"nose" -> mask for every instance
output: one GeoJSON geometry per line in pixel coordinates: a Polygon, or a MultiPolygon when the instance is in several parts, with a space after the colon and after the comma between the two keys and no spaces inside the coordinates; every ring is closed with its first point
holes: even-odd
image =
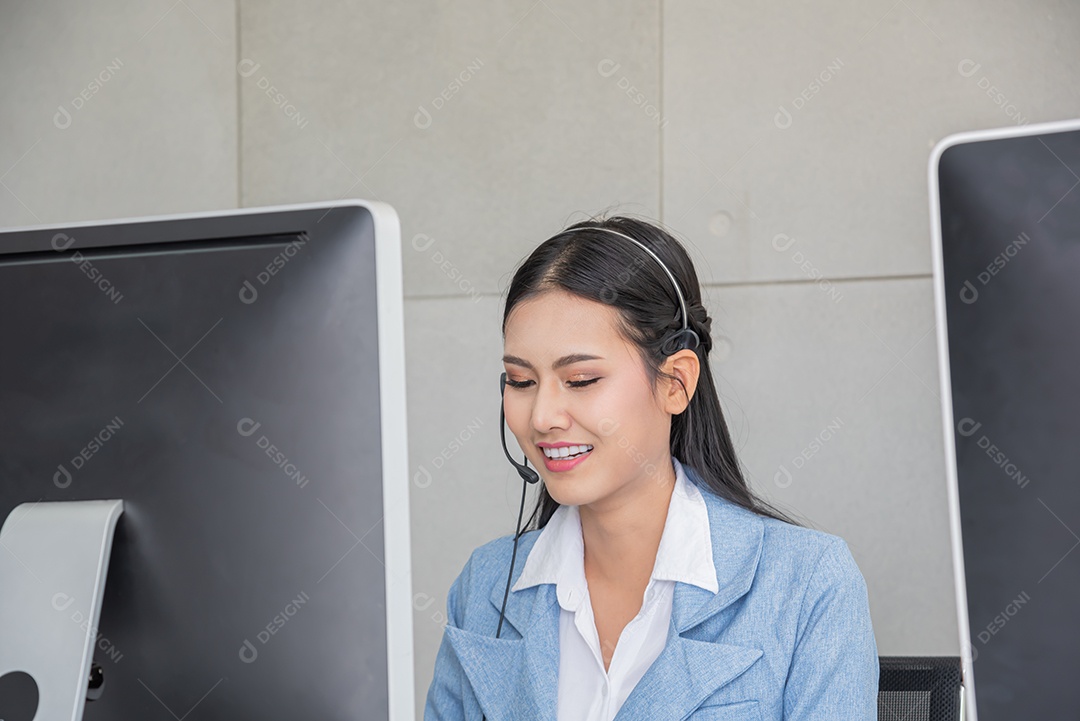
{"type": "Polygon", "coordinates": [[[537,390],[533,398],[531,422],[535,431],[546,434],[555,429],[566,429],[569,425],[569,415],[566,409],[565,396],[562,388],[557,381],[547,383],[537,382],[537,390]]]}

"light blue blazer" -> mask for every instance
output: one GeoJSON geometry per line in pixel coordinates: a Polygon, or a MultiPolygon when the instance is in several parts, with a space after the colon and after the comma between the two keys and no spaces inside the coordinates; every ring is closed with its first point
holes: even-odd
{"type": "MultiPolygon", "coordinates": [[[[866,721],[876,719],[879,666],[865,581],[843,538],[759,516],[717,496],[702,485],[692,468],[684,464],[688,478],[702,490],[708,510],[719,593],[715,594],[689,584],[676,582],[668,639],[663,650],[628,696],[615,719],[726,721],[866,721]]],[[[448,592],[448,618],[427,697],[423,721],[480,720],[484,713],[489,721],[556,720],[559,662],[559,607],[554,583],[543,584],[510,592],[500,639],[495,637],[512,551],[512,533],[475,549],[448,592]]],[[[515,582],[540,531],[531,531],[521,536],[513,575],[515,582]]]]}

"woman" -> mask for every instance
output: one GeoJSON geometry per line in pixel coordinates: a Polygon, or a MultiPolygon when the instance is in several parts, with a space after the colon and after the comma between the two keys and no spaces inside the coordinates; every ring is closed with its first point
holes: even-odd
{"type": "Polygon", "coordinates": [[[876,720],[878,662],[865,582],[842,538],[801,526],[750,491],[735,455],[708,362],[711,324],[693,265],[681,244],[661,228],[638,219],[619,216],[575,224],[539,245],[514,274],[503,313],[505,421],[543,482],[527,531],[493,540],[475,550],[449,590],[447,624],[426,701],[425,720],[465,719],[574,721],[624,719],[876,720]]]}

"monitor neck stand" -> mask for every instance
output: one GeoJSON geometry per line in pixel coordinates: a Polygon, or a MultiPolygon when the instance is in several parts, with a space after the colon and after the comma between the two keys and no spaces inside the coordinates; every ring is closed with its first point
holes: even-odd
{"type": "Polygon", "coordinates": [[[0,530],[0,719],[21,717],[29,703],[29,718],[82,721],[106,577],[116,524],[124,509],[122,500],[25,503],[14,508],[0,530]],[[37,714],[32,711],[36,694],[37,714]]]}

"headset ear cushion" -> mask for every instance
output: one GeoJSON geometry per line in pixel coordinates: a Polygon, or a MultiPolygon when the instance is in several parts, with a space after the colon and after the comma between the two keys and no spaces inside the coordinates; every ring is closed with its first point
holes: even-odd
{"type": "Polygon", "coordinates": [[[700,344],[700,339],[696,332],[691,329],[685,329],[673,333],[661,343],[661,351],[665,356],[669,356],[680,350],[685,349],[696,350],[700,344]]]}

